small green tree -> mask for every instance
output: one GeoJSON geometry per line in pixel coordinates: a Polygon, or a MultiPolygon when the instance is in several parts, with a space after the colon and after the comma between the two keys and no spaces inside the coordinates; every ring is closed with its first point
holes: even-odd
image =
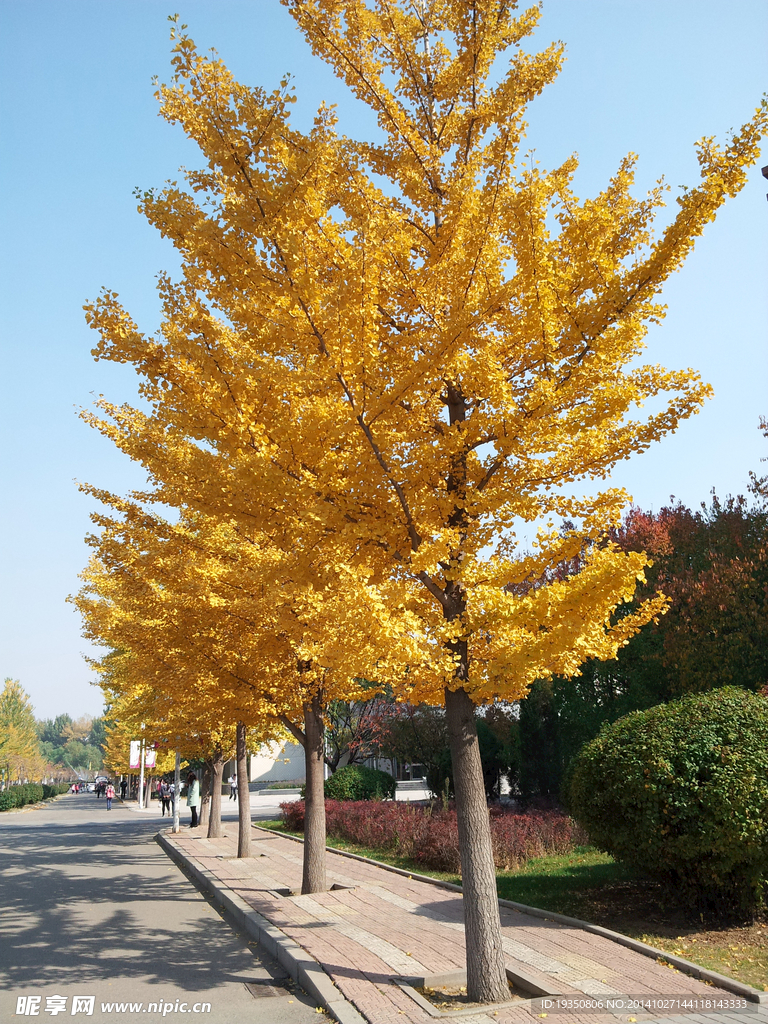
{"type": "Polygon", "coordinates": [[[53,719],[41,720],[37,722],[37,729],[41,742],[50,745],[51,748],[63,748],[67,742],[64,733],[65,728],[72,725],[72,717],[65,713],[57,716],[53,719]]]}
{"type": "Polygon", "coordinates": [[[80,773],[100,770],[102,766],[102,752],[100,748],[76,739],[71,739],[62,750],[62,761],[80,773]]]}

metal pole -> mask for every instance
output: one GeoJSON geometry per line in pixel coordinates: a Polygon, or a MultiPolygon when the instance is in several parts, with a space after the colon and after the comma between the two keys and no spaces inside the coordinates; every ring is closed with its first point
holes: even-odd
{"type": "Polygon", "coordinates": [[[140,773],[139,786],[138,801],[139,809],[143,809],[144,803],[144,751],[145,747],[143,737],[140,741],[140,773]]]}
{"type": "Polygon", "coordinates": [[[180,792],[181,786],[180,763],[180,754],[178,750],[175,753],[174,795],[173,808],[173,833],[178,833],[180,830],[180,792]]]}

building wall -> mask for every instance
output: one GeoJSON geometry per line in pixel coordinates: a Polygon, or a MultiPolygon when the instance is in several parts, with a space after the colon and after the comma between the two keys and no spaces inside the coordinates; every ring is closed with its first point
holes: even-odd
{"type": "Polygon", "coordinates": [[[297,780],[304,781],[306,772],[304,750],[301,745],[293,742],[278,743],[263,747],[257,754],[251,755],[249,770],[250,781],[259,783],[289,781],[297,780]]]}

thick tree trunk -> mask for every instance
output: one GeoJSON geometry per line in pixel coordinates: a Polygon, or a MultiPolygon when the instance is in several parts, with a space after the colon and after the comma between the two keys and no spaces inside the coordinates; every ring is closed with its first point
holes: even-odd
{"type": "Polygon", "coordinates": [[[199,816],[199,826],[202,828],[207,828],[209,821],[211,792],[212,770],[212,761],[208,758],[204,763],[201,784],[201,800],[199,816]]]}
{"type": "Polygon", "coordinates": [[[326,833],[324,787],[324,724],[320,699],[316,694],[310,703],[304,703],[305,762],[306,768],[304,845],[302,894],[326,891],[326,833]]]}
{"type": "MultiPolygon", "coordinates": [[[[467,993],[470,1000],[483,1003],[509,999],[509,989],[505,973],[496,878],[488,813],[473,703],[465,687],[469,679],[469,651],[466,639],[457,639],[447,644],[456,662],[455,679],[460,688],[445,691],[445,703],[454,779],[462,876],[467,968],[467,993]]],[[[467,458],[469,449],[464,447],[453,457],[446,481],[447,491],[456,502],[447,524],[461,532],[452,558],[461,566],[465,533],[468,528],[466,497],[468,486],[467,458]]],[[[447,579],[443,592],[443,614],[448,621],[460,620],[466,614],[466,591],[460,579],[447,579]]],[[[446,397],[450,424],[462,431],[470,407],[458,383],[446,380],[446,397]]]]}
{"type": "Polygon", "coordinates": [[[245,723],[238,722],[236,728],[236,750],[239,824],[238,841],[238,858],[251,857],[251,826],[250,793],[248,784],[247,763],[247,729],[245,723]]]}
{"type": "Polygon", "coordinates": [[[211,792],[210,815],[207,834],[207,838],[217,838],[221,836],[221,808],[223,773],[225,761],[221,747],[217,747],[214,751],[212,761],[212,775],[211,792]]]}
{"type": "Polygon", "coordinates": [[[485,793],[473,703],[464,688],[455,691],[445,690],[445,704],[454,778],[462,877],[467,969],[467,994],[471,1001],[484,1003],[509,999],[509,990],[505,973],[495,869],[490,832],[490,822],[485,793]]]}

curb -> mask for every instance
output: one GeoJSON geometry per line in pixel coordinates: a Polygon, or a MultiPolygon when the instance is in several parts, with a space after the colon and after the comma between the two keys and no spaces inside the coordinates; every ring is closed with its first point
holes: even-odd
{"type": "Polygon", "coordinates": [[[323,1005],[339,1024],[366,1024],[366,1020],[336,987],[321,965],[293,940],[247,904],[243,899],[192,858],[186,856],[173,839],[161,832],[156,835],[156,842],[173,861],[186,869],[196,884],[214,895],[218,903],[230,913],[238,924],[273,956],[298,984],[319,1004],[323,1005]]]}
{"type": "MultiPolygon", "coordinates": [[[[535,917],[574,927],[605,938],[655,960],[661,960],[682,972],[705,982],[710,982],[717,987],[760,1005],[768,1005],[768,992],[761,992],[751,986],[702,967],[692,962],[612,930],[564,915],[499,898],[498,902],[502,906],[535,917]]],[[[328,846],[327,850],[341,856],[371,864],[399,875],[459,893],[463,891],[461,887],[429,876],[415,873],[353,853],[328,846]]],[[[304,840],[298,837],[253,825],[257,830],[279,835],[303,845],[304,840]]]]}

